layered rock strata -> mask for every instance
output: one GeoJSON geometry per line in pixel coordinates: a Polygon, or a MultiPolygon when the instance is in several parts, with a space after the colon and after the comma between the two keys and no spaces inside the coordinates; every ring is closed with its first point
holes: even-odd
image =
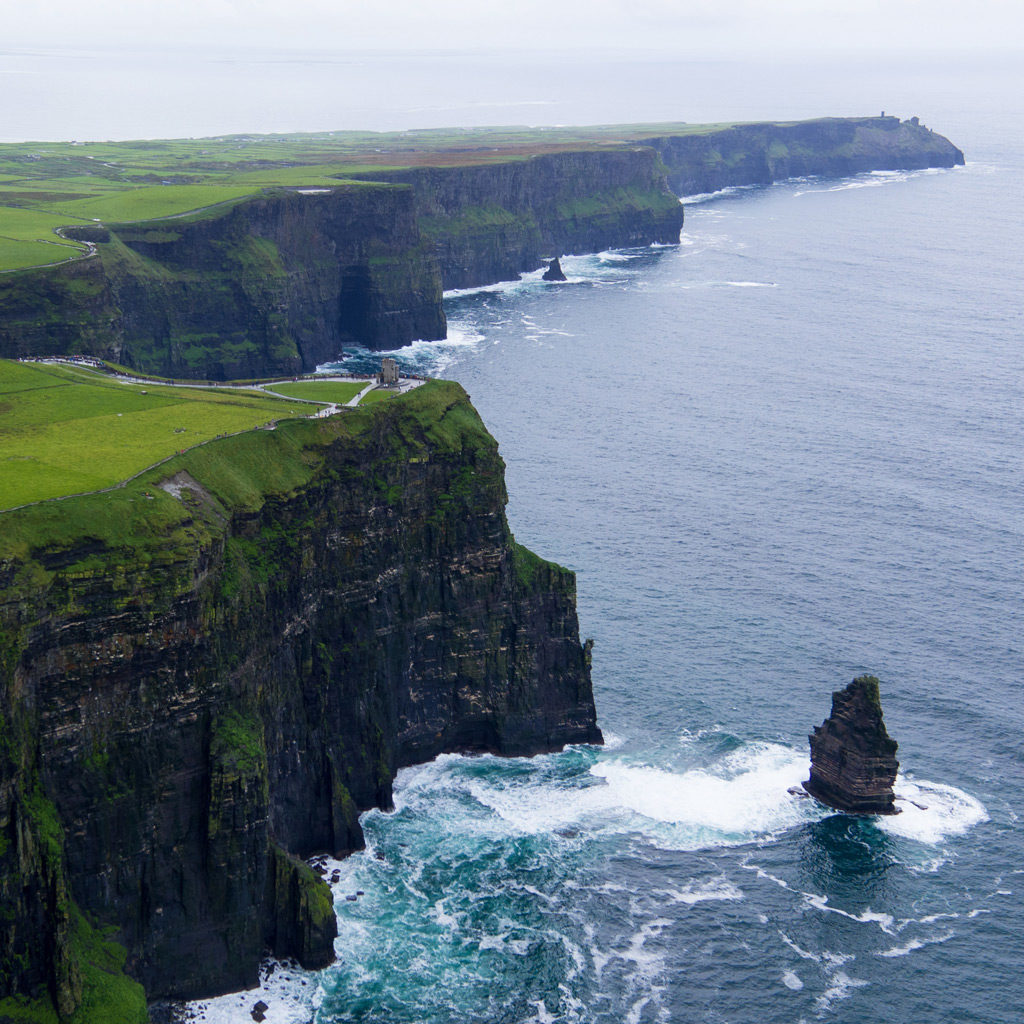
{"type": "MultiPolygon", "coordinates": [[[[252,985],[265,947],[317,966],[331,958],[335,919],[328,888],[300,859],[320,850],[340,855],[362,846],[358,814],[369,807],[389,808],[395,770],[451,750],[527,755],[578,742],[598,742],[587,651],[579,642],[573,574],[516,545],[505,522],[503,462],[460,387],[433,381],[399,400],[317,421],[292,421],[207,445],[119,491],[6,513],[0,543],[0,892],[6,917],[0,932],[0,1021],[12,997],[53,1002],[67,1022],[83,1011],[81,973],[92,969],[74,930],[86,927],[119,946],[127,975],[143,983],[150,998],[199,996],[252,985]]],[[[132,983],[112,967],[110,985],[132,983]]]]}
{"type": "Polygon", "coordinates": [[[861,676],[852,681],[844,690],[834,692],[831,715],[810,735],[811,765],[810,777],[803,785],[807,792],[821,802],[836,809],[861,814],[898,814],[894,801],[893,787],[898,769],[896,757],[897,743],[889,737],[884,724],[880,700],[878,679],[872,676],[861,676]]]}

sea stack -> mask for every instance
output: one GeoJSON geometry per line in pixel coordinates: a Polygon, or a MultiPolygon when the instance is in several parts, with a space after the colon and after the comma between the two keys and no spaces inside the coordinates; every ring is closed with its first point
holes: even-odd
{"type": "Polygon", "coordinates": [[[541,278],[545,281],[556,282],[565,282],[567,279],[560,265],[560,260],[556,257],[550,261],[551,262],[541,278]]]}
{"type": "Polygon", "coordinates": [[[834,692],[831,715],[810,736],[811,763],[810,778],[803,784],[808,793],[824,804],[842,811],[863,814],[895,814],[893,786],[898,768],[896,757],[897,743],[889,737],[884,724],[877,677],[866,675],[854,679],[844,690],[834,692]]]}

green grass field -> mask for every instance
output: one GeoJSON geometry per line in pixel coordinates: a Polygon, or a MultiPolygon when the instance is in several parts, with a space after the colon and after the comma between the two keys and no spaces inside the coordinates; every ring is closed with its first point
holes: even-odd
{"type": "Polygon", "coordinates": [[[359,405],[366,405],[388,400],[395,399],[398,397],[398,392],[389,390],[375,389],[367,394],[361,401],[359,405]]]}
{"type": "Polygon", "coordinates": [[[182,185],[137,187],[87,198],[67,201],[46,201],[45,206],[58,222],[68,223],[68,216],[79,221],[98,220],[110,223],[140,221],[172,217],[252,195],[257,189],[243,184],[238,186],[226,185],[182,185]]]}
{"type": "Polygon", "coordinates": [[[162,459],[217,436],[251,429],[272,421],[310,414],[311,406],[268,396],[258,391],[222,388],[195,388],[126,384],[88,369],[0,361],[0,510],[31,502],[113,486],[162,459]]]}
{"type": "Polygon", "coordinates": [[[349,176],[408,166],[489,163],[523,159],[538,153],[630,143],[655,136],[707,133],[730,125],[666,124],[547,128],[520,127],[430,130],[388,133],[342,132],[117,142],[0,144],[0,273],[75,258],[76,250],[52,245],[55,227],[98,221],[111,224],[175,217],[238,200],[272,187],[332,187],[354,184],[349,176]]]}
{"type": "Polygon", "coordinates": [[[294,398],[340,404],[347,403],[366,386],[365,382],[331,381],[288,382],[287,384],[268,384],[266,388],[274,393],[294,398]]]}

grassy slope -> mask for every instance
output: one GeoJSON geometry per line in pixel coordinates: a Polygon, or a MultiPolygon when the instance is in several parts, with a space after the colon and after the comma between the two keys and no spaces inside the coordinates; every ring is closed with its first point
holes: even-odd
{"type": "Polygon", "coordinates": [[[48,498],[109,487],[169,455],[220,435],[248,429],[282,418],[310,415],[311,407],[251,391],[170,387],[126,384],[87,370],[0,361],[0,509],[48,498]]]}
{"type": "Polygon", "coordinates": [[[151,560],[173,558],[176,545],[190,543],[189,533],[196,528],[188,506],[156,486],[163,480],[185,470],[202,485],[224,512],[259,509],[270,495],[287,494],[309,481],[323,459],[322,445],[338,438],[357,437],[373,429],[377,416],[401,408],[403,418],[423,431],[429,440],[458,449],[470,439],[474,444],[495,446],[458,384],[432,380],[406,395],[400,403],[361,407],[343,415],[317,420],[284,420],[276,431],[249,431],[194,448],[145,473],[122,488],[106,493],[84,495],[0,513],[0,558],[26,558],[38,548],[54,552],[76,548],[87,537],[105,548],[131,549],[135,563],[143,566],[151,560]]]}
{"type": "Polygon", "coordinates": [[[231,136],[207,139],[87,143],[24,143],[0,145],[0,272],[61,261],[85,249],[59,247],[54,228],[64,225],[142,221],[176,216],[254,194],[267,187],[331,187],[347,181],[351,173],[417,165],[480,164],[522,159],[538,153],[626,144],[653,135],[706,133],[728,125],[658,124],[539,129],[533,128],[445,129],[396,133],[356,132],[258,136],[231,136]]]}

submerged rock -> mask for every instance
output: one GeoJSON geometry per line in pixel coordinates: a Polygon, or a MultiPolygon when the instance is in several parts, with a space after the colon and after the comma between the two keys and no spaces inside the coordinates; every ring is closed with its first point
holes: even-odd
{"type": "Polygon", "coordinates": [[[560,260],[556,257],[550,261],[548,268],[544,273],[542,277],[543,281],[556,282],[565,282],[567,279],[560,265],[560,260]]]}
{"type": "Polygon", "coordinates": [[[889,737],[884,724],[879,694],[879,681],[871,675],[855,678],[844,690],[834,692],[831,715],[810,735],[811,763],[810,778],[803,784],[808,793],[824,804],[843,811],[866,814],[895,814],[893,786],[898,768],[896,757],[897,743],[889,737]]]}

